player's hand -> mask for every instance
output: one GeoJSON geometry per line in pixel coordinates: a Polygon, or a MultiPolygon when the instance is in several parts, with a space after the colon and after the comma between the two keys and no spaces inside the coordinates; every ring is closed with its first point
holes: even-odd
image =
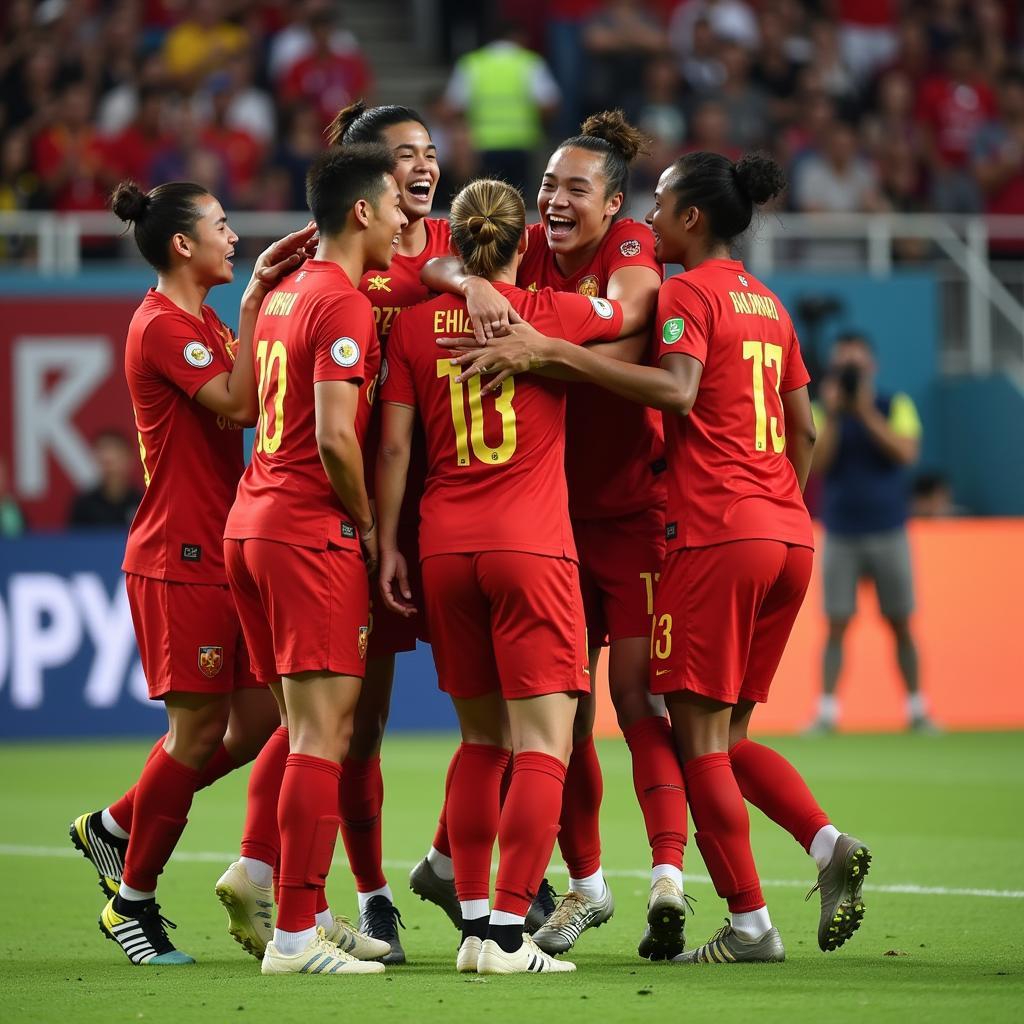
{"type": "Polygon", "coordinates": [[[389,609],[406,618],[418,613],[412,602],[412,594],[408,579],[408,570],[406,560],[400,552],[394,549],[384,549],[380,556],[379,589],[385,604],[389,609]]]}
{"type": "Polygon", "coordinates": [[[360,531],[360,543],[368,574],[372,575],[378,568],[379,559],[378,538],[375,522],[369,528],[360,531]]]}
{"type": "Polygon", "coordinates": [[[318,241],[316,224],[312,220],[302,228],[285,236],[272,244],[261,253],[255,264],[252,276],[246,290],[246,298],[262,300],[266,293],[278,283],[282,277],[298,268],[307,258],[311,258],[315,253],[318,241]]]}
{"type": "Polygon", "coordinates": [[[492,339],[506,334],[510,323],[510,314],[514,315],[514,311],[505,296],[498,292],[491,283],[481,278],[474,277],[467,281],[464,291],[468,312],[472,322],[477,343],[484,346],[492,339]]]}
{"type": "Polygon", "coordinates": [[[456,379],[461,382],[476,376],[486,374],[491,378],[481,389],[481,395],[499,390],[503,381],[512,375],[534,369],[543,364],[542,349],[547,339],[519,317],[513,309],[512,314],[513,319],[506,337],[492,341],[484,348],[465,349],[465,339],[438,339],[438,344],[453,351],[452,363],[465,368],[456,379]]]}
{"type": "Polygon", "coordinates": [[[844,403],[843,395],[838,381],[834,376],[830,375],[823,378],[820,385],[818,397],[826,413],[831,416],[837,415],[844,403]]]}

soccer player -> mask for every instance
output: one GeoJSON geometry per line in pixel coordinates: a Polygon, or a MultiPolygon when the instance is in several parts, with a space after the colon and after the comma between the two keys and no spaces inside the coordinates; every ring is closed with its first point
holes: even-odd
{"type": "MultiPolygon", "coordinates": [[[[525,932],[525,920],[554,846],[578,695],[589,691],[583,611],[564,472],[564,386],[551,382],[524,378],[482,403],[478,378],[465,385],[436,338],[473,332],[464,298],[447,294],[399,315],[389,341],[377,483],[381,533],[381,591],[396,613],[412,614],[407,560],[398,548],[398,530],[416,414],[425,428],[429,469],[421,507],[420,548],[427,615],[441,688],[453,698],[464,739],[453,769],[447,801],[448,829],[462,920],[462,940],[457,960],[459,971],[500,974],[575,970],[542,951],[525,932]],[[501,848],[493,911],[489,907],[490,859],[496,834],[501,848]],[[512,745],[511,781],[503,805],[499,793],[512,745]]],[[[452,203],[452,239],[468,271],[486,278],[526,317],[560,331],[579,343],[614,339],[621,331],[622,307],[600,298],[515,288],[517,264],[527,248],[523,197],[506,183],[481,179],[467,186],[452,203]]]]}
{"type": "Polygon", "coordinates": [[[157,880],[184,829],[194,793],[253,757],[274,727],[273,700],[252,674],[237,615],[227,587],[220,537],[243,464],[241,427],[256,421],[256,389],[251,364],[252,329],[262,296],[282,272],[299,265],[314,231],[312,223],[263,252],[243,297],[238,340],[204,302],[211,287],[232,281],[235,235],[218,200],[202,186],[186,182],[165,183],[144,194],[133,182],[122,182],[110,198],[114,214],[133,227],[138,248],[159,278],[133,315],[126,342],[125,371],[137,426],[146,490],[130,530],[123,565],[132,616],[150,698],[165,702],[169,730],[154,746],[137,782],[119,801],[99,812],[80,815],[69,828],[73,844],[96,866],[107,901],[99,927],[137,965],[187,964],[194,961],[171,944],[156,899],[157,880]]]}
{"type": "MultiPolygon", "coordinates": [[[[718,154],[699,152],[682,157],[661,175],[649,219],[661,261],[681,263],[686,271],[663,284],[658,301],[656,367],[630,366],[561,342],[525,342],[516,365],[578,373],[624,397],[664,410],[669,482],[666,531],[669,551],[656,594],[651,689],[665,695],[684,772],[698,845],[719,895],[727,900],[731,918],[710,941],[673,959],[691,964],[783,961],[784,945],[768,914],[751,852],[745,798],[794,836],[816,862],[821,900],[818,941],[822,951],[840,947],[859,926],[864,913],[861,887],[871,859],[865,844],[835,829],[794,767],[773,750],[747,738],[754,707],[765,700],[808,585],[813,554],[811,524],[801,493],[809,472],[815,432],[807,388],[808,378],[790,317],[777,298],[730,255],[731,242],[749,227],[754,209],[782,191],[786,182],[780,167],[767,157],[751,155],[735,163],[718,154]]],[[[499,385],[514,361],[490,347],[478,350],[469,374],[483,367],[502,370],[484,390],[499,385]]],[[[532,335],[530,327],[519,325],[512,334],[532,335]]]]}
{"type": "MultiPolygon", "coordinates": [[[[585,384],[568,389],[566,463],[572,519],[587,617],[591,672],[595,674],[602,644],[609,643],[609,684],[619,723],[631,752],[634,784],[652,851],[652,871],[646,928],[637,950],[642,957],[664,959],[682,951],[685,916],[682,869],[686,814],[682,775],[661,700],[651,698],[647,686],[654,588],[664,555],[664,459],[660,419],[654,412],[585,384]]],[[[541,223],[527,228],[528,247],[519,267],[517,284],[530,289],[546,287],[621,301],[624,312],[620,358],[635,362],[647,359],[656,298],[663,274],[647,226],[620,217],[631,163],[644,139],[617,111],[588,117],[579,135],[563,142],[548,162],[537,197],[541,223]]],[[[601,871],[599,817],[603,783],[593,741],[594,703],[590,697],[580,699],[558,843],[569,870],[569,892],[535,938],[549,952],[566,952],[584,930],[611,918],[613,901],[601,871]]],[[[507,325],[509,303],[488,283],[440,261],[427,267],[426,279],[434,288],[464,292],[481,341],[507,325]]]]}
{"type": "Polygon", "coordinates": [[[357,960],[329,939],[327,929],[333,926],[323,893],[339,828],[339,784],[364,671],[369,629],[367,571],[376,568],[376,526],[365,487],[361,450],[376,386],[380,358],[370,303],[355,288],[366,269],[387,269],[406,220],[401,211],[392,151],[381,145],[334,147],[312,164],[307,179],[307,197],[321,237],[316,257],[274,289],[264,302],[256,328],[254,350],[259,376],[259,419],[253,459],[243,476],[225,528],[225,562],[257,677],[269,683],[286,717],[288,754],[278,792],[280,863],[278,914],[273,939],[265,945],[263,974],[349,974],[383,972],[383,964],[357,960]]]}

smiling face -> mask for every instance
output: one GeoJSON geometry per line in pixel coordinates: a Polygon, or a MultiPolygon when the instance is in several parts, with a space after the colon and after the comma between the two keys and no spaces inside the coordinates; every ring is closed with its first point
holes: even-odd
{"type": "Polygon", "coordinates": [[[597,245],[604,236],[622,203],[622,192],[605,198],[607,182],[603,171],[604,154],[576,148],[561,148],[553,154],[544,173],[537,199],[538,210],[550,250],[557,254],[571,254],[597,245]]]}
{"type": "Polygon", "coordinates": [[[233,259],[238,236],[228,226],[226,215],[219,201],[210,194],[196,200],[195,206],[200,216],[188,236],[175,236],[184,240],[189,252],[189,265],[198,282],[210,287],[233,281],[233,259]]]}
{"type": "Polygon", "coordinates": [[[694,207],[684,207],[676,214],[677,197],[671,186],[676,173],[674,168],[670,167],[663,172],[656,187],[654,205],[645,219],[652,229],[655,240],[655,255],[659,262],[687,264],[685,257],[692,240],[692,216],[690,212],[694,207]]]}
{"type": "Polygon", "coordinates": [[[402,229],[407,225],[408,219],[402,209],[402,193],[394,176],[386,174],[384,192],[378,197],[376,204],[366,203],[367,231],[365,254],[365,270],[382,270],[388,268],[400,242],[402,229]]]}
{"type": "Polygon", "coordinates": [[[429,216],[440,174],[438,165],[436,148],[424,126],[414,120],[391,126],[384,130],[382,141],[392,149],[396,158],[394,177],[400,191],[402,209],[410,223],[429,216]]]}

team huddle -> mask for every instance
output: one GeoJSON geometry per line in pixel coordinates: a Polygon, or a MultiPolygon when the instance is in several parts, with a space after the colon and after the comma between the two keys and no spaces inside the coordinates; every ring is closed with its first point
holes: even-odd
{"type": "Polygon", "coordinates": [[[630,165],[644,139],[617,111],[592,116],[550,156],[536,199],[541,222],[527,226],[523,196],[503,181],[476,179],[453,198],[449,220],[430,217],[440,172],[427,126],[413,109],[356,104],[340,113],[306,181],[311,222],[262,253],[241,302],[237,337],[204,302],[211,287],[231,281],[236,238],[218,201],[198,184],[119,185],[111,202],[159,277],[130,324],[124,357],[147,489],[129,535],[123,569],[150,698],[164,700],[169,721],[136,782],[120,799],[71,823],[71,841],[96,868],[106,898],[99,927],[136,965],[193,963],[170,939],[156,899],[157,882],[184,828],[195,792],[252,760],[240,854],[215,885],[233,936],[271,974],[373,974],[405,961],[399,911],[383,868],[381,747],[397,655],[427,641],[462,735],[447,770],[437,833],[408,880],[413,893],[443,909],[460,933],[456,970],[486,974],[574,972],[564,954],[615,911],[601,862],[601,770],[594,745],[592,679],[606,647],[609,683],[651,849],[651,883],[638,956],[677,963],[782,962],[786,954],[763,897],[749,838],[748,801],[791,834],[816,862],[821,950],[837,949],[860,927],[869,849],[834,826],[792,764],[746,735],[752,712],[767,696],[810,579],[814,538],[802,496],[815,439],[806,372],[787,310],[729,251],[758,207],[785,187],[781,170],[767,157],[689,153],[663,171],[646,224],[621,216],[630,165]],[[683,866],[690,809],[697,846],[730,918],[708,942],[687,949],[683,866]],[[359,922],[331,912],[324,891],[339,832],[356,882],[359,922]],[[568,892],[558,897],[544,876],[556,843],[569,873],[568,892]],[[256,426],[252,460],[244,467],[241,427],[256,426]],[[685,270],[663,281],[665,263],[685,270]]]}

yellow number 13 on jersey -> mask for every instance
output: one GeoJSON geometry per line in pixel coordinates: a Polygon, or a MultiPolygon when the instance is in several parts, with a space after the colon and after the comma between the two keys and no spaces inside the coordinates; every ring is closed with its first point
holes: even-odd
{"type": "Polygon", "coordinates": [[[515,389],[513,378],[508,378],[503,382],[500,393],[495,395],[495,409],[501,417],[501,443],[496,447],[487,446],[484,437],[483,411],[480,376],[474,376],[464,383],[455,380],[463,368],[445,359],[438,359],[437,364],[437,378],[448,378],[453,425],[456,438],[456,453],[459,466],[468,466],[470,462],[470,449],[477,460],[488,465],[497,465],[507,462],[515,452],[517,444],[517,430],[515,414],[512,404],[515,389]],[[468,393],[469,403],[469,423],[467,423],[463,396],[468,393]]]}
{"type": "Polygon", "coordinates": [[[752,361],[752,394],[755,412],[755,449],[759,452],[766,452],[770,419],[770,427],[772,450],[776,453],[782,453],[785,449],[784,424],[780,426],[779,418],[775,416],[768,417],[765,399],[765,383],[764,379],[767,368],[774,366],[775,370],[774,386],[777,397],[779,397],[782,371],[782,346],[752,340],[743,342],[743,359],[752,361]]]}

